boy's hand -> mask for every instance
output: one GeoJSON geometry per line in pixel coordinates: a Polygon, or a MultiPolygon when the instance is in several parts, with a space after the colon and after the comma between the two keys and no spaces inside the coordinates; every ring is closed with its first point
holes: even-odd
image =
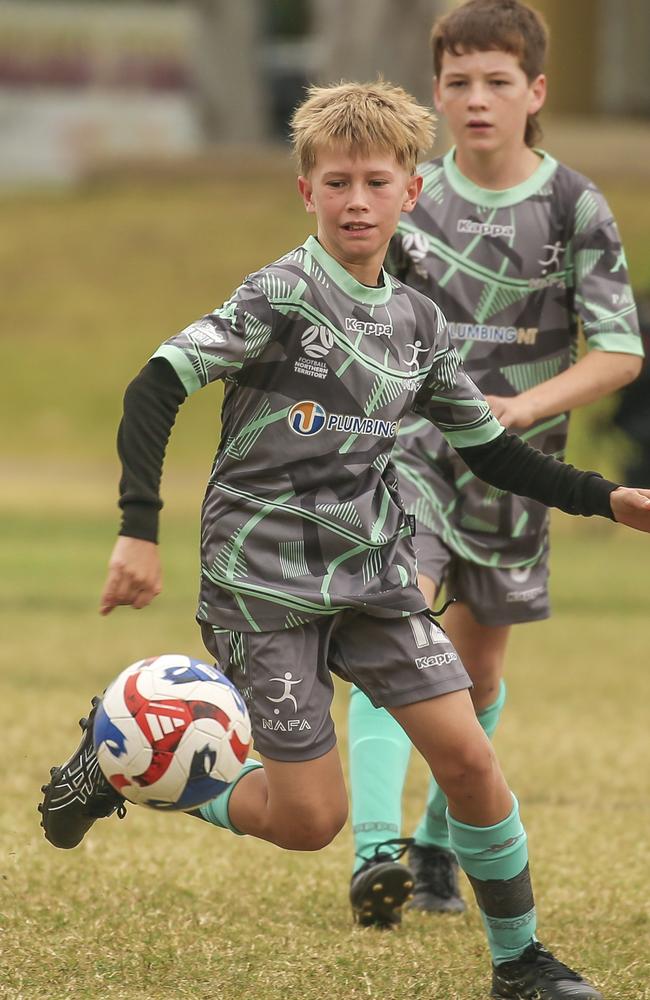
{"type": "Polygon", "coordinates": [[[615,520],[619,523],[624,524],[639,531],[650,532],[650,490],[620,487],[610,494],[610,504],[615,520]]]}
{"type": "Polygon", "coordinates": [[[162,575],[158,547],[155,543],[125,536],[119,536],[111,554],[107,579],[100,600],[100,615],[108,615],[117,605],[129,605],[136,609],[145,608],[162,590],[162,575]]]}
{"type": "Polygon", "coordinates": [[[506,429],[515,428],[528,428],[536,419],[532,406],[526,400],[523,395],[506,397],[487,395],[486,399],[494,415],[506,429]]]}

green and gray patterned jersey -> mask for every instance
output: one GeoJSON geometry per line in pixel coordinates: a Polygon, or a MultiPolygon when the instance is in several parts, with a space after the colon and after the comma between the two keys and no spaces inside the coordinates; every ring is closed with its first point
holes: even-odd
{"type": "Polygon", "coordinates": [[[241,631],[277,630],[353,607],[378,616],[400,616],[424,609],[425,601],[417,588],[413,547],[390,458],[400,420],[410,411],[435,422],[451,446],[469,447],[494,441],[503,431],[449,344],[445,320],[436,305],[427,297],[384,273],[381,288],[361,285],[310,236],[303,246],[248,277],[227,303],[164,343],[153,356],[170,362],[188,394],[217,379],[225,379],[221,440],[204,500],[202,523],[202,581],[198,618],[241,631]]]}
{"type": "MultiPolygon", "coordinates": [[[[578,328],[581,324],[588,349],[643,355],[636,313],[629,285],[624,253],[614,220],[602,195],[589,180],[544,154],[534,175],[523,184],[505,191],[485,191],[467,180],[456,168],[453,151],[420,167],[424,180],[423,192],[413,213],[403,216],[390,249],[387,267],[410,286],[433,298],[447,319],[451,343],[456,347],[471,378],[486,395],[512,396],[562,372],[576,359],[578,328]]],[[[547,522],[547,509],[534,501],[500,492],[475,478],[441,433],[424,419],[410,418],[402,423],[394,457],[407,510],[414,512],[420,527],[437,535],[457,554],[479,564],[514,566],[534,562],[542,551],[547,522]]],[[[563,457],[569,419],[567,413],[542,420],[518,436],[544,453],[563,457]]]]}

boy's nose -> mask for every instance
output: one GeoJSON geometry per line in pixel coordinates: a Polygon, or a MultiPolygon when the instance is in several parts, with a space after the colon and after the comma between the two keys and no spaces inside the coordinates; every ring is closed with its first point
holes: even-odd
{"type": "Polygon", "coordinates": [[[482,84],[478,83],[471,86],[468,95],[468,106],[471,108],[482,108],[486,107],[487,101],[487,96],[485,87],[482,84]]]}
{"type": "Polygon", "coordinates": [[[368,203],[365,190],[362,185],[351,188],[348,203],[348,209],[352,209],[357,211],[361,210],[364,211],[368,209],[368,203]]]}

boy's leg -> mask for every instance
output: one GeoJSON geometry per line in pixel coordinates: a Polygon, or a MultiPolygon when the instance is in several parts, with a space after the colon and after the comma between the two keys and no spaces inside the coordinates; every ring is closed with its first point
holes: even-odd
{"type": "Polygon", "coordinates": [[[492,995],[500,1000],[542,996],[549,1000],[603,1000],[602,996],[580,976],[554,958],[535,940],[536,916],[528,863],[527,838],[520,819],[517,801],[508,788],[489,740],[479,725],[468,692],[460,691],[391,710],[430,765],[449,802],[448,816],[452,847],[472,884],[486,932],[493,963],[492,995]]]}
{"type": "Polygon", "coordinates": [[[263,758],[263,766],[253,767],[236,782],[230,794],[221,796],[199,809],[202,818],[239,834],[247,834],[270,842],[284,849],[309,851],[318,850],[327,845],[341,829],[347,818],[347,795],[338,750],[334,748],[317,759],[293,763],[263,758]]]}
{"type": "MultiPolygon", "coordinates": [[[[348,718],[350,793],[354,848],[352,897],[360,892],[363,897],[368,895],[370,880],[375,879],[384,886],[388,880],[392,886],[389,894],[396,902],[389,922],[392,926],[401,920],[401,905],[412,896],[412,874],[406,866],[397,862],[404,852],[404,842],[401,837],[402,796],[412,745],[402,728],[384,708],[375,708],[361,690],[353,685],[351,689],[348,718]],[[355,875],[363,868],[362,878],[355,880],[355,875]],[[368,870],[373,866],[379,869],[374,874],[368,870]]],[[[451,553],[434,538],[427,544],[428,564],[435,575],[442,578],[451,553]]],[[[433,603],[439,586],[427,578],[423,592],[429,604],[433,603]]],[[[367,925],[387,926],[381,912],[375,921],[372,912],[366,912],[362,922],[367,925]]]]}
{"type": "Polygon", "coordinates": [[[404,730],[385,709],[375,708],[360,688],[352,686],[349,707],[349,755],[352,825],[355,853],[353,872],[377,855],[385,842],[401,836],[401,798],[412,745],[404,730]]]}
{"type": "MultiPolygon", "coordinates": [[[[473,683],[472,698],[481,725],[490,738],[496,729],[505,703],[506,691],[503,679],[510,625],[545,619],[550,613],[548,586],[548,545],[543,533],[529,542],[530,556],[538,552],[536,564],[526,567],[505,568],[483,566],[455,557],[448,566],[448,590],[458,601],[447,610],[443,620],[444,626],[460,655],[473,683]]],[[[416,889],[411,906],[427,912],[458,912],[464,909],[458,882],[456,860],[451,850],[446,820],[446,799],[436,782],[431,780],[425,813],[415,832],[415,843],[409,853],[409,863],[416,877],[416,889]]],[[[429,549],[433,547],[429,541],[423,562],[426,570],[429,549]]],[[[421,578],[420,585],[426,593],[427,581],[421,578]]]]}
{"type": "MultiPolygon", "coordinates": [[[[457,863],[451,847],[447,816],[447,799],[437,782],[431,778],[425,811],[414,833],[414,843],[409,852],[409,862],[416,878],[416,889],[409,907],[426,912],[462,912],[465,908],[458,885],[457,863]]],[[[449,608],[444,617],[445,630],[459,654],[474,685],[471,694],[479,723],[490,739],[497,726],[505,701],[505,687],[503,675],[509,626],[487,626],[477,622],[468,606],[457,602],[449,608]]]]}
{"type": "Polygon", "coordinates": [[[349,764],[353,838],[355,853],[350,891],[355,920],[363,926],[392,927],[401,922],[401,906],[412,895],[413,877],[409,869],[398,860],[405,851],[405,843],[400,840],[402,792],[412,745],[404,730],[384,708],[375,708],[360,688],[352,685],[349,706],[349,764]]]}
{"type": "Polygon", "coordinates": [[[346,628],[342,630],[332,654],[332,668],[370,693],[369,699],[358,690],[352,695],[350,749],[356,850],[361,856],[355,868],[350,888],[350,897],[355,920],[364,925],[393,926],[401,921],[401,905],[411,896],[412,876],[407,866],[397,863],[406,843],[398,838],[401,814],[401,793],[411,742],[388,712],[372,706],[385,699],[403,675],[407,687],[424,688],[428,694],[469,686],[469,679],[447,637],[438,625],[422,614],[403,619],[385,620],[357,614],[350,617],[346,628]]]}

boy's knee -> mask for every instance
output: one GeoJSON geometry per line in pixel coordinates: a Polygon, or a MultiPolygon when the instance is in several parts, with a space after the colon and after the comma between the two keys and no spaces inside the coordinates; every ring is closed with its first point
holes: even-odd
{"type": "Polygon", "coordinates": [[[499,772],[498,764],[494,752],[489,744],[480,744],[465,747],[446,761],[443,765],[437,780],[447,795],[453,797],[454,793],[461,792],[471,787],[484,787],[489,784],[499,772]]]}
{"type": "Polygon", "coordinates": [[[311,812],[299,817],[292,817],[277,842],[281,848],[302,851],[317,851],[329,845],[344,826],[347,819],[347,802],[344,806],[323,812],[311,812]]]}

